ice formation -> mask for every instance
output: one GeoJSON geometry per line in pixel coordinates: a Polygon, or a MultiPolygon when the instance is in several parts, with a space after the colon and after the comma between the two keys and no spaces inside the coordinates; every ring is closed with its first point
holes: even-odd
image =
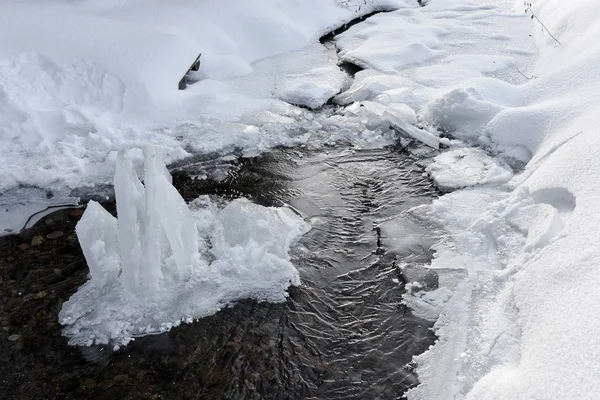
{"type": "Polygon", "coordinates": [[[90,271],[90,280],[64,305],[59,315],[60,324],[66,325],[64,332],[72,345],[90,345],[94,343],[111,343],[117,346],[126,344],[135,336],[165,331],[183,321],[188,322],[216,312],[223,306],[238,299],[247,298],[270,301],[284,301],[289,285],[299,285],[299,274],[289,260],[288,249],[309,227],[301,218],[288,209],[263,207],[242,199],[233,201],[222,209],[206,197],[195,200],[191,210],[171,183],[171,177],[160,157],[153,147],[145,147],[144,184],[139,180],[131,161],[123,151],[118,156],[115,177],[115,195],[117,204],[118,220],[92,200],[75,229],[90,271]]]}

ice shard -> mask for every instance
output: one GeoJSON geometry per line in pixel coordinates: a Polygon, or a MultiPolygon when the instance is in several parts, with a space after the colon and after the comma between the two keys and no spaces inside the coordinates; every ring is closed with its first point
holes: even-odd
{"type": "Polygon", "coordinates": [[[121,265],[119,253],[118,232],[117,219],[108,212],[98,203],[94,201],[90,201],[84,214],[76,227],[76,233],[83,250],[84,256],[89,267],[93,284],[97,286],[101,287],[114,280],[119,276],[121,265]]]}

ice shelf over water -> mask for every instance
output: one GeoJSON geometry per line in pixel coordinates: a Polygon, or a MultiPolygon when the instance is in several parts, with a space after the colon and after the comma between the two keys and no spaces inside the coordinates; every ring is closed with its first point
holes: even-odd
{"type": "Polygon", "coordinates": [[[245,298],[276,302],[285,300],[288,286],[300,284],[298,270],[290,263],[288,249],[310,226],[289,209],[262,207],[244,199],[235,200],[223,207],[203,196],[188,206],[171,183],[171,177],[159,155],[153,147],[145,147],[144,184],[139,179],[130,160],[124,152],[119,153],[115,175],[115,190],[118,220],[96,202],[91,201],[76,228],[77,235],[90,270],[90,279],[63,306],[58,318],[71,345],[112,344],[116,346],[125,345],[135,336],[162,332],[180,324],[213,314],[230,302],[245,298]]]}

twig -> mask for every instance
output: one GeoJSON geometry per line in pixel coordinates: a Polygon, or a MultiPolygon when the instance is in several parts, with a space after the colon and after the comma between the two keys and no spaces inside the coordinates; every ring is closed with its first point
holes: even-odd
{"type": "Polygon", "coordinates": [[[536,77],[538,76],[531,75],[533,76],[529,77],[521,71],[518,67],[514,66],[512,67],[520,74],[524,77],[529,80],[538,78],[536,77]]]}
{"type": "Polygon", "coordinates": [[[527,7],[525,11],[525,13],[531,12],[531,19],[536,19],[541,25],[544,31],[545,30],[560,46],[561,44],[558,40],[549,30],[544,24],[535,14],[531,8],[531,4],[526,1],[524,1],[524,5],[527,7]]]}

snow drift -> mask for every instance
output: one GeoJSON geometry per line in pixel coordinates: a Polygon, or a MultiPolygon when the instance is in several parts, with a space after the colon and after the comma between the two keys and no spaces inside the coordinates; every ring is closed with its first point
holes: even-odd
{"type": "MultiPolygon", "coordinates": [[[[535,20],[531,21],[541,52],[537,64],[529,72],[534,78],[521,85],[507,85],[484,80],[459,82],[428,104],[421,116],[454,132],[457,137],[488,148],[488,155],[454,150],[438,157],[428,170],[446,188],[470,187],[443,196],[430,207],[413,210],[422,220],[444,226],[449,239],[436,245],[436,255],[431,267],[439,274],[440,290],[426,294],[409,295],[406,300],[422,311],[424,316],[439,316],[435,326],[439,339],[429,352],[417,357],[420,386],[408,392],[408,399],[594,399],[600,391],[596,376],[600,370],[600,349],[597,338],[600,328],[595,313],[600,307],[600,295],[591,283],[600,280],[600,252],[596,243],[599,224],[597,178],[600,169],[598,128],[600,47],[595,39],[600,33],[597,22],[600,12],[595,1],[564,2],[556,0],[540,0],[532,2],[532,9],[561,44],[557,44],[535,20]],[[504,160],[518,166],[518,161],[527,162],[524,170],[513,177],[504,160]],[[489,155],[500,155],[502,159],[493,160],[489,155]]],[[[522,3],[518,1],[515,13],[522,16],[522,3]]]]}

